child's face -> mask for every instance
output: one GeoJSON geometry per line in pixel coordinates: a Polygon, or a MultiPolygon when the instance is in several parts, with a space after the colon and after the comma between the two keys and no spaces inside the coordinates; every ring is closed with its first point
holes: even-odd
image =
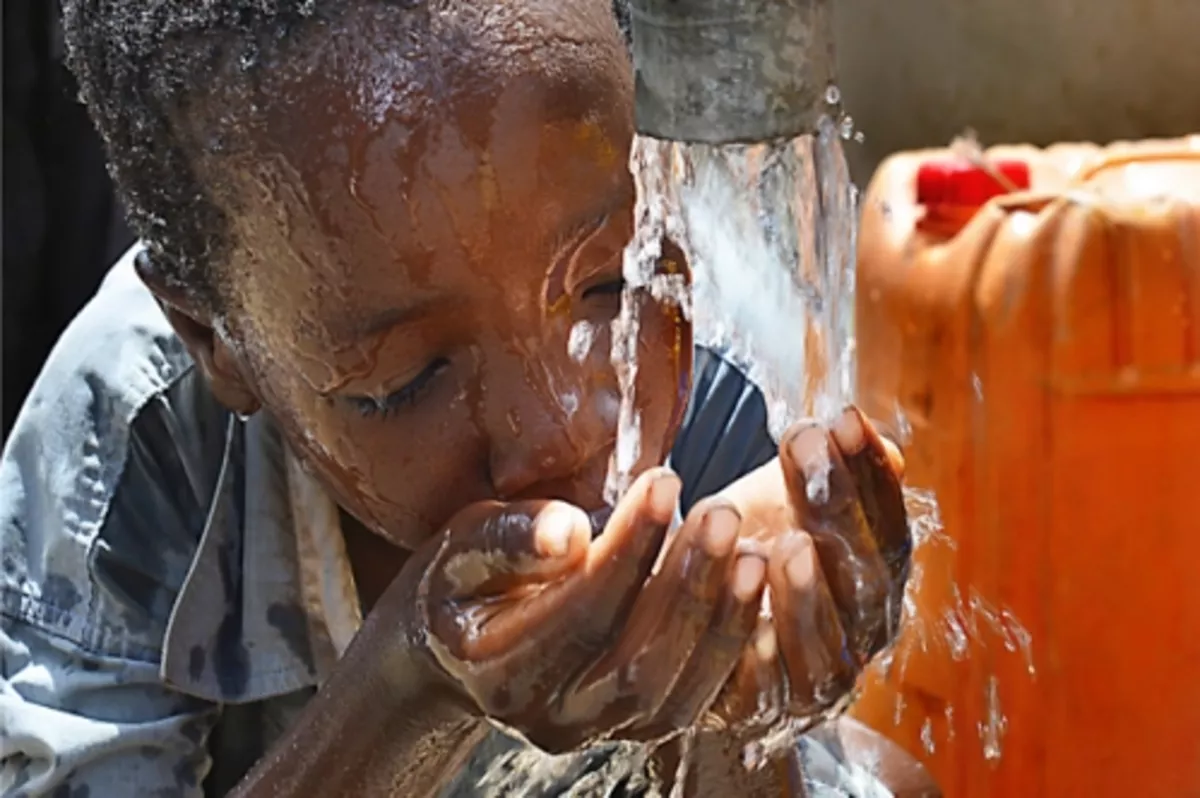
{"type": "MultiPolygon", "coordinates": [[[[593,26],[572,24],[570,47],[544,33],[537,54],[495,43],[504,70],[466,53],[471,41],[431,52],[438,64],[401,69],[362,48],[396,47],[373,28],[350,24],[322,60],[330,70],[359,62],[362,68],[282,81],[265,124],[254,135],[256,154],[223,177],[232,193],[237,246],[232,262],[237,311],[229,318],[235,356],[253,392],[282,422],[290,440],[347,509],[401,546],[414,547],[464,504],[486,498],[559,497],[592,509],[600,506],[603,481],[615,439],[619,394],[610,356],[610,324],[619,310],[622,249],[631,235],[634,191],[626,163],[632,136],[632,87],[626,58],[611,22],[601,16],[593,26]]],[[[639,384],[644,466],[663,458],[683,408],[690,365],[690,335],[673,311],[647,302],[643,312],[639,384]]]]}

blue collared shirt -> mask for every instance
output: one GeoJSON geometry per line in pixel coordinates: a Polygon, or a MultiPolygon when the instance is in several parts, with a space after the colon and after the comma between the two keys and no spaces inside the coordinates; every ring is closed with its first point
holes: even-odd
{"type": "MultiPolygon", "coordinates": [[[[151,294],[134,273],[137,246],[114,267],[95,298],[74,321],[49,358],[7,442],[0,465],[0,786],[2,795],[83,797],[224,795],[288,726],[336,662],[361,620],[341,542],[336,508],[294,461],[264,413],[244,423],[218,405],[151,294]]],[[[671,461],[685,481],[684,504],[712,492],[773,456],[762,399],[731,365],[701,349],[691,404],[671,461]]],[[[471,770],[484,769],[516,744],[495,737],[483,745],[471,770]]],[[[569,794],[572,769],[543,785],[543,795],[569,794]]],[[[485,790],[458,783],[449,790],[455,795],[484,794],[485,790]]],[[[583,755],[590,761],[607,755],[600,750],[583,755]]]]}

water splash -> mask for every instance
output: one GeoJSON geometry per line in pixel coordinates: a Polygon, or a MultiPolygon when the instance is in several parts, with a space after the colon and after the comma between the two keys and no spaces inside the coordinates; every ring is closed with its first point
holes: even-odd
{"type": "Polygon", "coordinates": [[[994,675],[988,679],[985,695],[986,717],[979,725],[979,733],[983,748],[984,757],[989,761],[998,761],[1002,755],[1002,743],[1003,737],[1007,730],[1007,721],[1001,709],[998,680],[994,675]]]}
{"type": "MultiPolygon", "coordinates": [[[[955,541],[945,533],[936,498],[931,491],[906,488],[905,496],[914,548],[914,565],[904,597],[904,621],[906,633],[914,636],[917,648],[925,654],[938,645],[956,662],[964,662],[989,647],[990,641],[999,641],[1007,652],[1020,655],[1029,678],[1036,678],[1031,634],[1011,610],[988,600],[973,586],[949,585],[949,604],[937,615],[930,617],[917,612],[915,594],[922,580],[920,549],[932,546],[956,549],[955,541]]],[[[999,760],[1003,754],[1003,740],[1008,728],[997,676],[992,673],[987,675],[979,706],[981,719],[976,725],[982,754],[989,761],[999,760]]],[[[934,717],[920,719],[920,744],[927,755],[934,755],[936,748],[934,717]]],[[[945,742],[955,740],[955,707],[948,704],[941,710],[945,742]]],[[[901,653],[889,652],[887,668],[899,668],[898,681],[903,682],[911,647],[901,653]]],[[[900,727],[907,706],[902,692],[896,691],[893,725],[900,727]]]]}
{"type": "Polygon", "coordinates": [[[668,798],[685,798],[685,794],[694,750],[697,733],[695,729],[687,729],[680,739],[679,759],[673,775],[673,784],[668,798]]]}

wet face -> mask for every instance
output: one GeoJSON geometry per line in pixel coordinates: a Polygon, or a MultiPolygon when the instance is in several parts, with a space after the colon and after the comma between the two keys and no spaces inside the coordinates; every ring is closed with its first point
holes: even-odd
{"type": "MultiPolygon", "coordinates": [[[[605,2],[596,2],[595,19],[537,21],[529,48],[480,23],[421,35],[421,53],[397,64],[405,41],[367,13],[347,22],[306,67],[272,85],[273,106],[253,133],[253,156],[212,157],[203,168],[219,170],[236,231],[236,252],[229,266],[229,310],[223,322],[241,370],[262,404],[277,418],[294,448],[349,512],[399,546],[415,547],[464,504],[487,498],[559,497],[589,508],[601,507],[603,482],[615,441],[619,394],[610,359],[610,327],[621,303],[621,252],[631,233],[634,191],[626,164],[633,131],[629,69],[605,2]]],[[[691,344],[675,310],[646,302],[643,311],[639,386],[644,467],[664,458],[684,402],[691,344]]]]}

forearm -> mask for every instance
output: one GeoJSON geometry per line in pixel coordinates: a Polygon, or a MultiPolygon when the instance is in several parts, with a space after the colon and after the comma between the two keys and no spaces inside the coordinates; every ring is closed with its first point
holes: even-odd
{"type": "Polygon", "coordinates": [[[427,682],[413,658],[402,652],[388,652],[384,662],[367,623],[327,683],[323,685],[299,719],[233,792],[234,798],[314,796],[367,798],[402,795],[417,798],[432,795],[451,778],[486,731],[486,725],[427,682]]]}

